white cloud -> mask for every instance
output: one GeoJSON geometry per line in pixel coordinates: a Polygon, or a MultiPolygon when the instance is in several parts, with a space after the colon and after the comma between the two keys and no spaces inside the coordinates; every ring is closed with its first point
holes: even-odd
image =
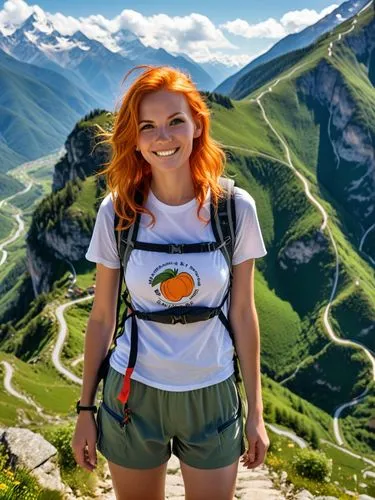
{"type": "Polygon", "coordinates": [[[233,34],[247,38],[280,38],[285,36],[285,31],[283,27],[279,22],[272,18],[269,18],[268,20],[252,25],[251,25],[246,21],[241,19],[237,19],[233,21],[230,21],[221,25],[222,28],[233,34]]]}
{"type": "Polygon", "coordinates": [[[165,14],[158,14],[151,16],[145,16],[138,12],[128,9],[124,9],[119,15],[110,21],[106,20],[103,16],[91,16],[85,19],[85,26],[103,28],[113,33],[121,29],[129,29],[139,36],[145,45],[149,45],[155,48],[163,48],[168,51],[179,52],[186,51],[190,53],[201,50],[203,45],[213,49],[228,49],[237,48],[224,35],[222,31],[216,27],[208,17],[195,13],[185,16],[176,16],[172,17],[165,14]]]}
{"type": "Polygon", "coordinates": [[[0,12],[0,25],[5,25],[9,24],[14,25],[18,25],[31,15],[34,9],[27,4],[22,0],[9,0],[4,3],[3,8],[0,12]]]}
{"type": "MultiPolygon", "coordinates": [[[[86,17],[75,18],[58,12],[53,14],[44,11],[37,5],[29,5],[23,0],[6,0],[0,14],[0,28],[5,25],[13,25],[17,27],[34,12],[42,18],[47,17],[62,35],[71,35],[80,30],[89,38],[98,40],[115,52],[118,48],[111,36],[121,29],[127,29],[135,33],[145,45],[155,48],[162,48],[171,53],[185,53],[198,62],[216,61],[229,65],[243,66],[261,54],[249,54],[239,53],[238,47],[225,36],[223,29],[233,34],[248,38],[262,38],[279,39],[287,35],[301,30],[305,27],[314,23],[335,9],[337,5],[332,5],[324,9],[319,13],[314,10],[305,9],[297,11],[290,11],[283,15],[279,21],[273,18],[251,25],[246,20],[238,19],[217,26],[206,16],[196,13],[183,16],[170,16],[166,14],[157,14],[150,16],[146,16],[139,12],[129,9],[125,9],[116,17],[108,19],[101,15],[93,15],[86,17]]],[[[266,52],[270,47],[261,52],[266,52]]],[[[3,27],[4,33],[8,34],[3,27]]]]}
{"type": "Polygon", "coordinates": [[[291,11],[287,13],[281,18],[280,22],[285,29],[289,33],[294,33],[300,31],[306,27],[314,24],[326,16],[340,6],[336,4],[333,4],[321,10],[319,14],[316,10],[308,9],[304,9],[297,11],[291,11]]]}
{"type": "Polygon", "coordinates": [[[81,22],[75,18],[71,16],[66,16],[60,13],[54,14],[48,14],[48,18],[53,24],[57,31],[64,35],[70,35],[76,32],[76,31],[80,30],[81,26],[81,22]]]}
{"type": "MultiPolygon", "coordinates": [[[[51,14],[46,12],[45,14],[59,32],[64,35],[71,35],[80,30],[90,38],[104,42],[107,37],[106,46],[112,45],[108,41],[108,35],[113,34],[122,29],[128,29],[134,32],[142,41],[146,45],[155,48],[162,48],[173,53],[186,52],[194,59],[196,54],[198,55],[207,50],[237,49],[237,47],[226,38],[221,29],[217,28],[208,17],[197,13],[192,13],[185,16],[171,16],[164,14],[158,14],[150,16],[146,16],[134,10],[124,9],[119,15],[112,19],[107,19],[101,15],[93,15],[76,19],[71,16],[66,16],[60,13],[51,14]]],[[[0,12],[0,26],[9,23],[19,25],[34,12],[42,16],[44,12],[36,5],[29,6],[24,0],[7,0],[0,12]]]]}
{"type": "Polygon", "coordinates": [[[242,19],[238,19],[221,24],[219,27],[224,29],[233,34],[247,38],[264,38],[279,39],[292,33],[296,33],[302,30],[308,26],[314,24],[337,8],[338,4],[333,4],[318,12],[311,9],[306,9],[290,11],[283,15],[279,21],[273,18],[268,19],[259,23],[254,24],[250,24],[246,21],[242,19]]]}

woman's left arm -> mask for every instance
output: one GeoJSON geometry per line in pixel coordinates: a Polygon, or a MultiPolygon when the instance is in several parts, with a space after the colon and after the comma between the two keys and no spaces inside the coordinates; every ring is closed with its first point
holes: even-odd
{"type": "Polygon", "coordinates": [[[260,335],[258,318],[254,298],[254,274],[255,266],[254,259],[249,259],[233,267],[233,277],[229,315],[229,320],[233,331],[237,353],[248,404],[248,413],[245,427],[249,448],[243,459],[244,467],[253,468],[261,464],[264,460],[266,452],[269,446],[269,441],[263,419],[263,407],[261,387],[260,356],[260,335]]]}

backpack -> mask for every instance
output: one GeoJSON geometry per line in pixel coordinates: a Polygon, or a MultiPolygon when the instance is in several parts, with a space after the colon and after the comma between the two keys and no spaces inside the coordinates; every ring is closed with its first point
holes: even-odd
{"type": "MultiPolygon", "coordinates": [[[[99,382],[103,377],[104,383],[109,369],[109,359],[117,344],[117,340],[123,333],[125,329],[125,322],[131,318],[131,341],[130,354],[122,388],[117,398],[124,404],[124,425],[130,421],[130,410],[127,403],[130,392],[130,381],[137,357],[138,339],[138,330],[136,318],[170,324],[183,323],[183,324],[210,319],[217,315],[228,331],[234,345],[234,368],[237,384],[241,380],[233,333],[230,323],[222,311],[222,307],[230,294],[233,276],[232,267],[232,258],[235,246],[236,224],[236,217],[234,197],[234,181],[220,176],[219,181],[225,192],[225,196],[219,199],[217,212],[211,202],[210,209],[211,225],[216,241],[184,244],[162,244],[148,243],[137,241],[137,237],[141,215],[137,214],[134,224],[128,228],[121,231],[116,231],[119,219],[116,213],[114,219],[114,228],[116,243],[121,264],[116,315],[116,326],[114,332],[114,345],[107,354],[100,367],[98,376],[99,382]],[[127,289],[121,294],[123,279],[126,271],[126,267],[133,249],[148,251],[163,252],[171,254],[193,253],[214,251],[218,249],[222,252],[228,266],[230,274],[228,289],[221,304],[217,307],[193,306],[177,306],[153,312],[136,311],[128,300],[129,294],[127,289]],[[119,323],[121,296],[127,306],[119,323]],[[116,334],[119,324],[121,325],[120,333],[116,334]]],[[[137,203],[142,204],[142,198],[139,192],[135,194],[137,203]]]]}

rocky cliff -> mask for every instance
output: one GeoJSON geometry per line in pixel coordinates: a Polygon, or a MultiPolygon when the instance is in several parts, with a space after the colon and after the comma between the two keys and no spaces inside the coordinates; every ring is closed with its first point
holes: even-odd
{"type": "MultiPolygon", "coordinates": [[[[65,143],[66,153],[60,161],[55,166],[53,178],[52,194],[42,201],[35,211],[33,217],[26,241],[27,247],[27,264],[33,286],[35,296],[49,292],[54,281],[58,276],[58,267],[65,259],[73,263],[83,258],[89,244],[95,219],[88,213],[69,210],[72,204],[79,195],[82,185],[81,181],[103,168],[103,163],[109,161],[109,149],[107,145],[97,145],[98,141],[96,137],[97,130],[94,126],[94,121],[87,121],[95,116],[101,115],[97,120],[102,120],[108,113],[96,112],[86,117],[77,124],[69,135],[65,143]]],[[[97,195],[102,187],[98,179],[96,183],[97,187],[97,195]]]]}
{"type": "MultiPolygon", "coordinates": [[[[361,91],[348,84],[345,75],[326,59],[322,59],[314,69],[302,75],[297,81],[298,97],[306,102],[307,106],[314,110],[315,120],[321,125],[321,135],[326,137],[321,141],[317,169],[318,180],[325,186],[334,197],[365,229],[371,225],[375,212],[375,128],[370,112],[365,119],[361,91]]],[[[358,35],[347,35],[343,43],[366,69],[369,81],[374,85],[375,77],[374,65],[375,43],[375,21],[371,21],[358,35]]],[[[334,46],[333,50],[340,50],[334,46]]]]}
{"type": "MultiPolygon", "coordinates": [[[[93,126],[87,125],[86,121],[82,119],[74,128],[65,141],[65,145],[66,153],[60,161],[55,166],[53,177],[52,191],[55,192],[63,188],[69,180],[73,180],[77,177],[83,179],[102,169],[104,163],[108,161],[109,148],[104,145],[98,145],[98,140],[95,139],[95,130],[93,126]]],[[[112,113],[108,113],[100,111],[108,117],[112,117],[112,113]]],[[[92,114],[90,118],[96,115],[92,114]]]]}

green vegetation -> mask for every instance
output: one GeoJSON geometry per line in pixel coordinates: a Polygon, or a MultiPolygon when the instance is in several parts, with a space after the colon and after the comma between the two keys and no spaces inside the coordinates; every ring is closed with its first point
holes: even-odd
{"type": "Polygon", "coordinates": [[[277,424],[279,427],[294,431],[300,437],[309,442],[312,447],[318,448],[320,439],[332,440],[333,439],[330,415],[310,403],[307,399],[303,399],[265,375],[262,375],[262,388],[265,422],[277,424]]]}
{"type": "Polygon", "coordinates": [[[24,188],[23,184],[19,181],[1,172],[0,173],[0,200],[1,200],[10,196],[20,191],[24,188]]]}
{"type": "Polygon", "coordinates": [[[301,449],[296,451],[296,452],[291,463],[292,469],[295,473],[308,479],[319,482],[329,482],[332,471],[332,461],[328,460],[324,453],[313,450],[305,449],[301,449]]]}
{"type": "Polygon", "coordinates": [[[0,241],[3,241],[8,239],[13,236],[16,230],[17,224],[16,226],[16,221],[12,218],[11,214],[8,209],[6,211],[2,208],[1,207],[0,214],[0,241]]]}
{"type": "Polygon", "coordinates": [[[314,50],[314,44],[312,45],[286,54],[258,66],[241,77],[236,83],[231,91],[230,96],[231,98],[240,100],[259,88],[264,84],[276,78],[285,71],[294,66],[303,59],[305,59],[308,54],[314,50]]]}
{"type": "Polygon", "coordinates": [[[332,314],[335,318],[338,324],[344,338],[350,338],[361,344],[365,338],[367,346],[375,352],[375,337],[374,333],[375,315],[375,310],[369,300],[368,295],[364,294],[360,286],[360,279],[356,285],[356,282],[349,284],[336,301],[332,309],[332,314]]]}
{"type": "MultiPolygon", "coordinates": [[[[11,363],[14,369],[14,373],[12,379],[12,386],[21,393],[32,398],[37,405],[43,408],[46,414],[68,417],[74,414],[74,402],[79,399],[80,387],[76,384],[69,381],[64,377],[58,373],[52,364],[51,360],[43,356],[43,361],[31,363],[26,363],[13,356],[6,354],[0,352],[0,360],[5,360],[11,363]]],[[[0,401],[1,413],[1,422],[6,425],[13,425],[17,419],[17,414],[18,408],[22,408],[25,415],[28,418],[35,424],[35,430],[46,423],[36,411],[34,407],[29,405],[22,400],[10,396],[5,398],[2,396],[0,401]]],[[[1,384],[1,392],[4,396],[4,388],[1,384]]],[[[1,372],[4,372],[4,367],[0,365],[1,372]]]]}
{"type": "Polygon", "coordinates": [[[201,94],[205,99],[206,102],[210,109],[212,107],[212,103],[215,103],[222,106],[227,109],[231,109],[234,107],[232,102],[230,98],[224,95],[214,92],[202,91],[201,94]]]}
{"type": "Polygon", "coordinates": [[[280,474],[284,470],[287,475],[286,482],[294,484],[294,493],[305,488],[314,495],[326,495],[334,496],[342,500],[348,500],[354,497],[344,492],[347,490],[369,495],[375,495],[375,480],[369,477],[363,478],[363,472],[369,468],[363,461],[345,453],[328,443],[321,443],[319,451],[307,448],[301,449],[293,442],[287,438],[276,434],[271,430],[267,430],[270,440],[270,446],[267,453],[265,463],[280,474]],[[328,476],[330,481],[323,480],[328,476]],[[360,486],[366,484],[367,486],[360,486]]]}
{"type": "Polygon", "coordinates": [[[58,451],[58,458],[62,479],[64,483],[69,485],[76,494],[78,489],[81,495],[87,495],[89,498],[94,496],[94,492],[97,486],[98,479],[103,476],[103,466],[106,460],[97,452],[97,466],[93,474],[77,465],[72,450],[71,443],[75,425],[73,422],[69,424],[49,429],[44,433],[44,437],[55,446],[58,451]]]}
{"type": "Polygon", "coordinates": [[[0,444],[0,498],[3,500],[13,500],[16,498],[21,498],[24,500],[63,500],[63,494],[58,491],[42,488],[38,483],[35,477],[26,469],[22,467],[18,467],[12,468],[9,463],[9,457],[3,444],[0,444]]]}
{"type": "MultiPolygon", "coordinates": [[[[332,420],[334,409],[369,388],[368,396],[359,404],[346,408],[340,418],[340,431],[347,447],[372,459],[375,442],[373,412],[375,397],[369,360],[359,349],[335,344],[326,332],[323,316],[332,292],[336,268],[335,245],[338,253],[339,271],[337,287],[328,318],[335,336],[360,342],[373,350],[375,346],[370,325],[374,324],[375,278],[372,268],[358,249],[361,234],[358,221],[339,199],[336,186],[328,181],[334,173],[334,156],[328,137],[329,109],[306,98],[302,91],[302,81],[321,64],[340,75],[340,81],[355,103],[355,122],[364,124],[374,134],[373,89],[369,85],[364,65],[359,63],[344,43],[335,42],[335,58],[327,58],[327,45],[338,33],[323,37],[315,46],[268,65],[256,74],[240,80],[244,99],[240,101],[212,93],[205,93],[213,116],[212,133],[228,154],[227,173],[253,196],[268,254],[255,262],[255,300],[260,324],[262,383],[265,421],[295,433],[307,441],[311,449],[297,451],[294,444],[270,431],[272,445],[266,460],[276,470],[285,470],[297,488],[306,488],[314,494],[334,495],[345,500],[344,488],[375,495],[375,480],[361,477],[368,464],[335,448],[332,420]],[[283,144],[265,121],[260,106],[251,100],[267,89],[276,77],[282,79],[261,101],[269,121],[290,149],[291,168],[283,144]],[[328,226],[322,230],[323,214],[307,197],[304,186],[296,172],[307,178],[310,192],[328,213],[328,226]],[[329,475],[331,484],[324,479],[329,475]]],[[[74,489],[92,479],[84,471],[73,466],[68,445],[73,427],[64,425],[73,417],[73,405],[79,394],[79,387],[58,374],[50,361],[57,333],[56,307],[67,300],[66,291],[71,285],[69,266],[54,255],[47,243],[47,234],[63,238],[66,224],[74,224],[78,241],[83,241],[92,232],[98,206],[105,191],[104,180],[93,176],[71,180],[59,191],[47,194],[51,179],[51,165],[46,164],[27,172],[41,183],[16,203],[21,207],[42,200],[34,211],[26,214],[25,222],[29,232],[28,242],[54,271],[51,290],[35,297],[25,261],[26,249],[22,237],[9,247],[7,265],[0,268],[0,360],[7,360],[15,367],[12,383],[17,390],[30,397],[50,416],[57,415],[65,419],[62,427],[55,428],[30,405],[10,395],[0,386],[1,423],[10,425],[27,418],[33,422],[29,427],[41,432],[57,431],[51,438],[58,448],[65,481],[74,489]]],[[[84,333],[93,302],[88,300],[64,311],[69,332],[62,353],[62,363],[78,376],[82,376],[82,364],[71,365],[83,352],[84,333]]],[[[96,123],[109,130],[115,116],[97,108],[78,122],[71,133],[85,130],[88,143],[96,123]]],[[[95,266],[81,255],[73,264],[77,273],[77,286],[85,290],[95,282],[95,266]]],[[[1,211],[0,238],[7,238],[14,224],[10,208],[1,211]]],[[[340,173],[343,182],[349,183],[354,164],[346,163],[340,173]]],[[[85,165],[92,171],[94,161],[88,152],[85,165]]],[[[362,15],[354,33],[364,26],[362,15]]]]}

